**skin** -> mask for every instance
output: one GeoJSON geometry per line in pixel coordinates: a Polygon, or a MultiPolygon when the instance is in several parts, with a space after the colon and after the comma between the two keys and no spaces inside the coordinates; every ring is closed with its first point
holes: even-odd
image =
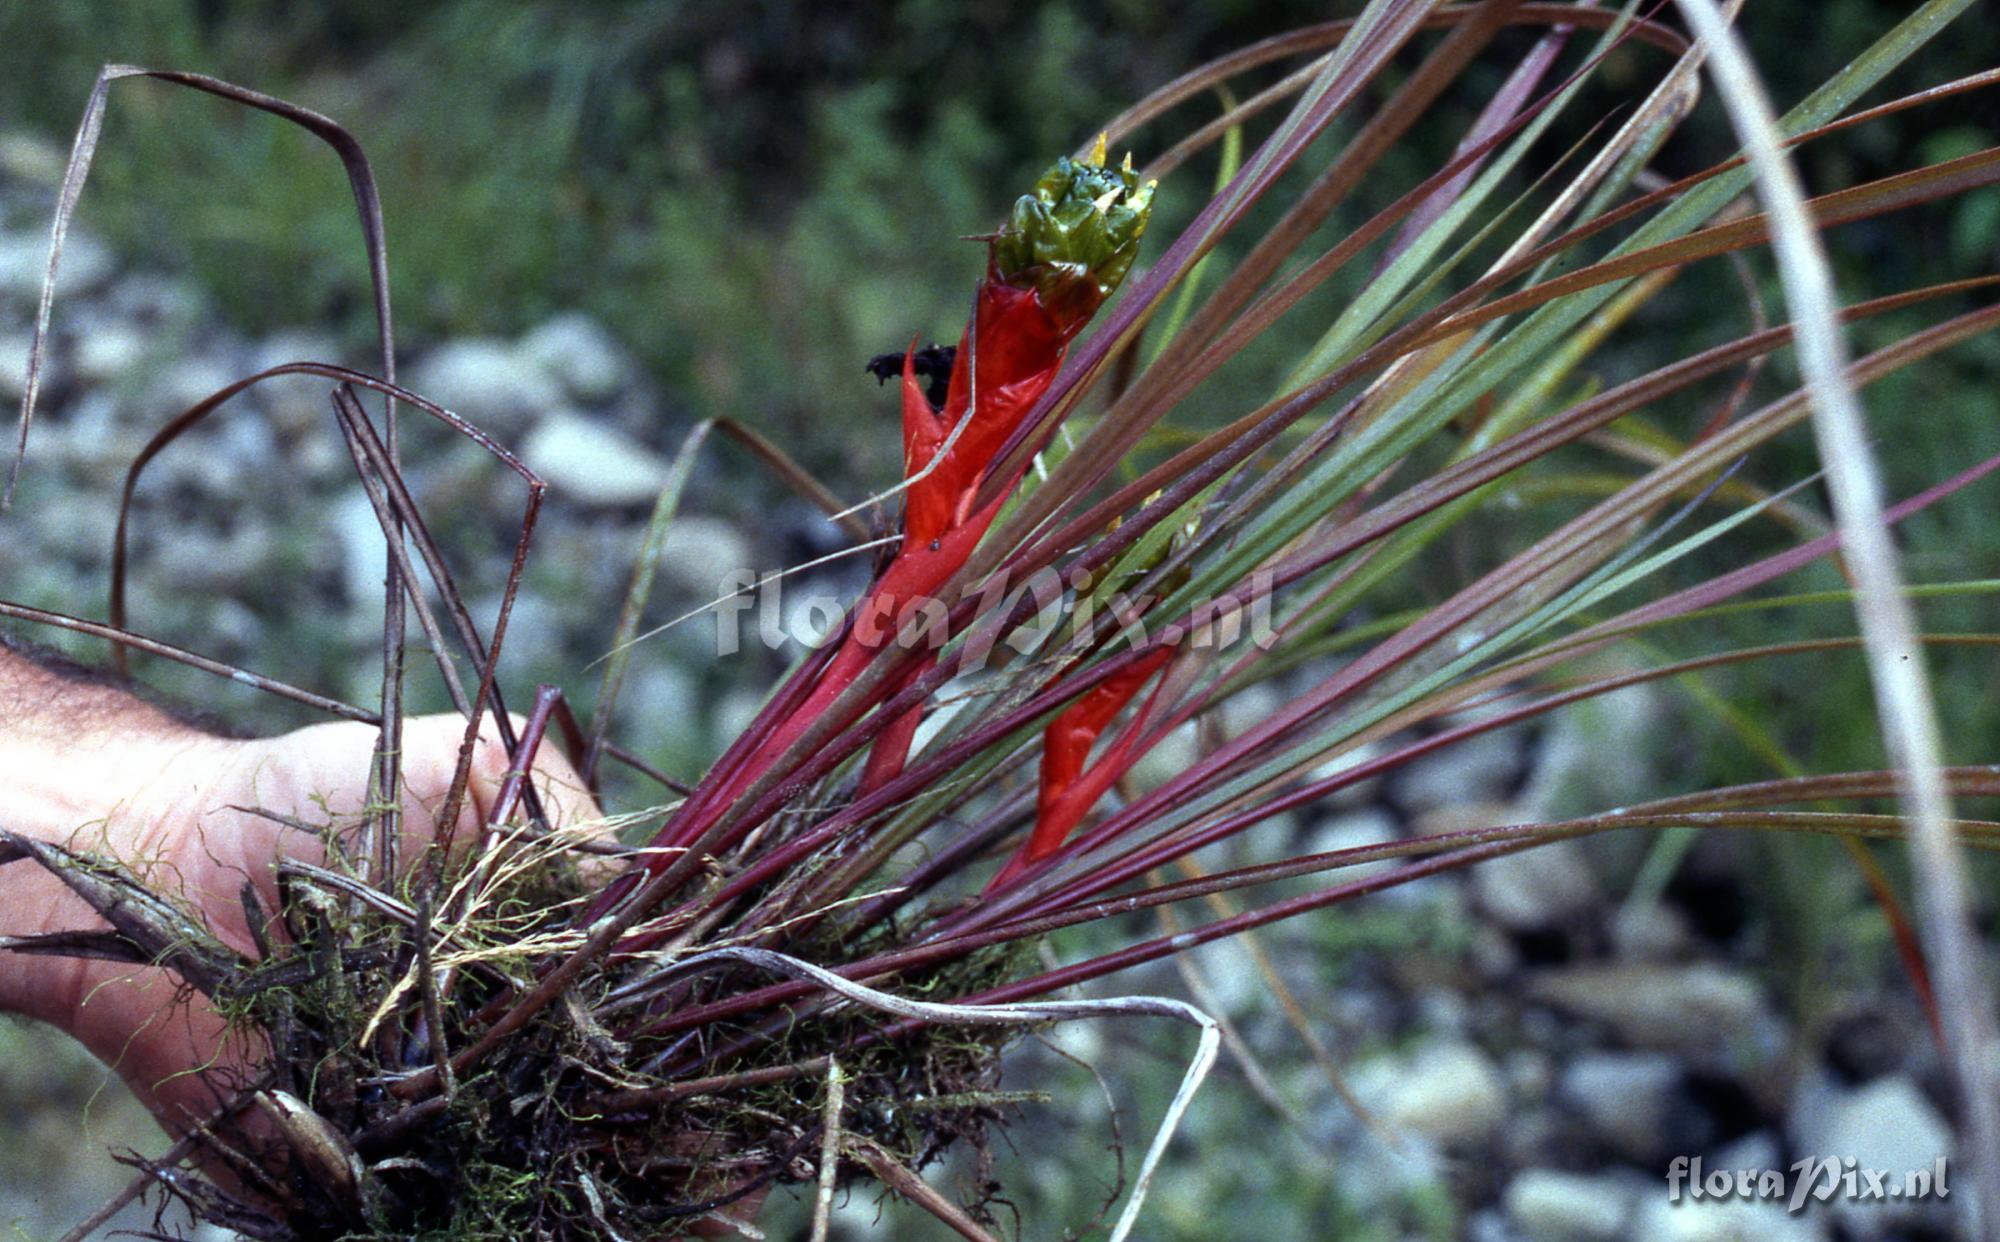
{"type": "MultiPolygon", "coordinates": [[[[49,668],[0,647],[0,828],[121,861],[171,892],[177,888],[221,941],[240,952],[255,953],[239,893],[246,877],[255,884],[267,912],[278,909],[273,865],[280,855],[324,863],[319,838],[231,807],[259,807],[311,823],[353,821],[363,803],[376,729],[358,722],[328,722],[270,738],[227,738],[204,732],[110,685],[49,668]]],[[[204,999],[159,967],[0,952],[0,1010],[51,1024],[68,1033],[118,1073],[168,1132],[178,1135],[209,1117],[266,1050],[230,1036],[204,999]]],[[[410,719],[405,728],[403,859],[416,858],[433,836],[458,756],[464,721],[449,715],[410,719]]],[[[0,935],[103,928],[100,916],[41,867],[25,859],[0,868],[0,935]]],[[[544,746],[533,776],[553,823],[597,820],[599,811],[557,747],[544,746]]],[[[455,825],[454,840],[475,840],[508,769],[506,755],[490,728],[476,750],[470,796],[455,825]]],[[[735,1236],[732,1230],[697,1226],[697,1237],[735,1236]]]]}

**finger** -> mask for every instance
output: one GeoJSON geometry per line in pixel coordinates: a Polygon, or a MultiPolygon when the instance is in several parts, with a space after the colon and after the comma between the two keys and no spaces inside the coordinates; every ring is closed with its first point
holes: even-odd
{"type": "MultiPolygon", "coordinates": [[[[404,726],[406,802],[422,810],[421,826],[434,824],[457,768],[465,725],[462,716],[442,714],[410,719],[404,726]]],[[[584,782],[553,739],[545,739],[535,752],[530,778],[552,829],[563,829],[594,824],[604,817],[584,782]]],[[[454,827],[454,836],[483,827],[490,819],[512,767],[494,721],[484,721],[472,755],[467,800],[454,827]]],[[[525,729],[525,720],[517,714],[511,716],[517,738],[525,729]]]]}

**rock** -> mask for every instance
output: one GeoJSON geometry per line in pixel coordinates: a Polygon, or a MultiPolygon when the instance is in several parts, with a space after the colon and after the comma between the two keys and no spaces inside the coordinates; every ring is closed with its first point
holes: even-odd
{"type": "Polygon", "coordinates": [[[1507,1215],[1523,1236],[1533,1242],[1610,1242],[1621,1237],[1635,1198],[1630,1188],[1616,1180],[1546,1169],[1524,1169],[1510,1181],[1502,1197],[1507,1215]]]}
{"type": "MultiPolygon", "coordinates": [[[[27,330],[0,335],[0,399],[11,405],[17,405],[25,391],[27,361],[33,338],[27,330]]],[[[45,377],[50,362],[45,361],[45,377]]]]}
{"type": "Polygon", "coordinates": [[[106,311],[151,329],[158,329],[182,338],[198,328],[204,320],[214,319],[214,312],[204,293],[182,281],[160,273],[137,272],[121,274],[101,298],[106,311]]]}
{"type": "Polygon", "coordinates": [[[0,178],[23,181],[52,189],[59,188],[66,162],[66,152],[62,147],[40,135],[21,130],[11,130],[0,134],[0,178]]]}
{"type": "MultiPolygon", "coordinates": [[[[294,375],[265,380],[254,389],[255,398],[273,426],[288,438],[321,441],[334,450],[343,465],[350,459],[340,444],[329,396],[331,381],[312,375],[294,375]]],[[[305,361],[344,364],[350,362],[333,337],[306,329],[285,329],[268,336],[250,348],[246,374],[260,372],[280,365],[305,361]]],[[[381,401],[370,393],[360,394],[372,416],[380,411],[381,401]]],[[[311,474],[324,474],[324,465],[317,462],[311,474]]]]}
{"type": "Polygon", "coordinates": [[[675,662],[645,656],[650,653],[634,653],[638,656],[630,663],[617,708],[617,717],[630,732],[623,736],[652,737],[665,733],[689,744],[705,742],[699,727],[699,690],[692,676],[675,662]]]}
{"type": "Polygon", "coordinates": [[[1616,960],[1632,962],[1673,960],[1683,954],[1691,947],[1692,939],[1684,917],[1674,908],[1657,900],[1621,904],[1612,916],[1610,927],[1616,960]]]}
{"type": "Polygon", "coordinates": [[[1476,734],[1398,769],[1389,779],[1396,801],[1412,815],[1470,803],[1509,800],[1527,769],[1526,731],[1517,727],[1476,734]]]}
{"type": "Polygon", "coordinates": [[[1733,1172],[1740,1171],[1761,1172],[1765,1170],[1780,1169],[1783,1153],[1777,1136],[1768,1130],[1759,1130],[1751,1133],[1716,1149],[1706,1162],[1707,1167],[1733,1172]]]}
{"type": "Polygon", "coordinates": [[[458,414],[503,442],[517,438],[537,420],[564,404],[560,387],[538,364],[502,340],[472,337],[438,346],[410,367],[406,387],[458,414]]]}
{"type": "Polygon", "coordinates": [[[601,402],[617,394],[628,378],[623,350],[608,332],[591,317],[576,311],[552,317],[528,333],[519,343],[520,354],[557,382],[571,397],[584,402],[601,402]]]}
{"type": "Polygon", "coordinates": [[[1825,1234],[1816,1223],[1804,1217],[1788,1215],[1782,1203],[1737,1199],[1692,1199],[1684,1195],[1679,1202],[1669,1201],[1664,1191],[1655,1197],[1642,1196],[1629,1236],[1632,1242],[1824,1242],[1825,1234]]]}
{"type": "Polygon", "coordinates": [[[1438,806],[1409,818],[1409,830],[1414,836],[1432,836],[1480,830],[1523,822],[1524,816],[1509,803],[1493,801],[1474,801],[1438,806]]]}
{"type": "Polygon", "coordinates": [[[178,592],[208,594],[218,597],[218,602],[243,589],[269,568],[277,540],[272,525],[257,521],[240,522],[230,534],[220,537],[183,528],[161,539],[138,572],[155,574],[162,585],[178,592]]]}
{"type": "Polygon", "coordinates": [[[1279,712],[1287,705],[1287,699],[1276,688],[1268,684],[1255,684],[1227,699],[1221,709],[1223,728],[1226,737],[1233,739],[1241,736],[1279,712]]]}
{"type": "MultiPolygon", "coordinates": [[[[236,504],[285,482],[279,471],[276,438],[265,419],[246,407],[227,403],[148,462],[141,487],[156,494],[180,488],[202,499],[236,504]]],[[[148,436],[170,416],[163,413],[157,421],[142,420],[141,428],[148,436]]],[[[122,468],[131,462],[129,457],[117,464],[122,468]]]]}
{"type": "MultiPolygon", "coordinates": [[[[259,371],[283,364],[298,362],[315,362],[336,365],[352,365],[352,361],[334,336],[308,327],[294,327],[276,330],[263,336],[250,350],[252,368],[259,371]]],[[[329,381],[314,380],[323,388],[331,386],[329,381]]]]}
{"type": "Polygon", "coordinates": [[[1560,817],[1573,809],[1609,807],[1653,783],[1653,756],[1658,753],[1667,715],[1662,696],[1656,686],[1636,685],[1578,703],[1560,713],[1542,745],[1535,772],[1517,800],[1538,818],[1560,817]]]}
{"type": "Polygon", "coordinates": [[[1557,1097],[1584,1117],[1593,1135],[1624,1159],[1645,1165],[1679,1152],[1664,1150],[1674,1143],[1668,1132],[1668,1120],[1683,1071],[1678,1062],[1663,1053],[1586,1052],[1576,1057],[1562,1072],[1557,1097]]]}
{"type": "Polygon", "coordinates": [[[1133,769],[1133,779],[1140,788],[1151,788],[1164,783],[1184,772],[1200,758],[1200,739],[1195,725],[1191,722],[1176,729],[1139,758],[1133,769]]]}
{"type": "MultiPolygon", "coordinates": [[[[569,671],[564,657],[565,639],[574,626],[564,624],[563,600],[547,593],[523,591],[516,597],[509,616],[501,663],[502,669],[510,669],[525,682],[552,679],[569,671]]],[[[493,618],[497,615],[501,599],[498,593],[472,602],[469,606],[484,635],[490,637],[493,618]]]]}
{"type": "Polygon", "coordinates": [[[1668,1049],[1707,1049],[1753,1031],[1765,1014],[1764,999],[1757,983],[1741,972],[1705,963],[1684,966],[1643,963],[1565,967],[1544,972],[1528,982],[1528,998],[1579,1017],[1606,1023],[1624,1042],[1638,1047],[1668,1049]]]}
{"type": "Polygon", "coordinates": [[[30,432],[28,469],[63,463],[86,483],[95,486],[116,486],[122,482],[126,465],[143,445],[147,434],[120,416],[116,399],[107,392],[90,391],[74,395],[58,417],[38,415],[30,432]]]}
{"type": "MultiPolygon", "coordinates": [[[[115,530],[116,512],[114,505],[100,503],[24,506],[19,507],[9,521],[32,521],[34,534],[24,542],[38,549],[40,556],[65,559],[89,569],[108,564],[115,530]]],[[[23,475],[30,475],[37,469],[35,440],[31,437],[28,462],[23,475]]],[[[11,530],[5,541],[13,542],[15,535],[11,530]]]]}
{"type": "Polygon", "coordinates": [[[1572,841],[1557,841],[1534,848],[1486,860],[1471,870],[1475,896],[1480,910],[1509,931],[1529,931],[1566,924],[1590,909],[1597,897],[1597,885],[1579,843],[1572,841]]]}
{"type": "Polygon", "coordinates": [[[520,449],[521,459],[550,483],[551,496],[588,507],[620,508],[652,505],[664,483],[669,469],[667,461],[605,423],[570,411],[545,417],[527,437],[520,449]]]}
{"type": "MultiPolygon", "coordinates": [[[[246,371],[238,364],[211,351],[173,359],[135,378],[132,401],[127,404],[149,428],[155,428],[246,376],[246,371]]],[[[244,409],[226,406],[210,420],[255,417],[244,409]]]]}
{"type": "MultiPolygon", "coordinates": [[[[746,581],[756,581],[757,574],[750,543],[734,524],[719,519],[693,514],[679,514],[671,524],[659,550],[658,569],[668,580],[696,596],[695,604],[703,604],[746,581]]],[[[800,592],[786,592],[787,598],[800,592]]]]}
{"type": "MultiPolygon", "coordinates": [[[[0,233],[0,295],[31,316],[38,303],[49,251],[49,234],[45,231],[0,233]]],[[[113,257],[108,247],[89,234],[73,230],[66,236],[55,293],[59,301],[95,290],[113,273],[113,257]]]]}
{"type": "Polygon", "coordinates": [[[1490,1057],[1474,1044],[1458,1041],[1436,1041],[1403,1055],[1381,1057],[1360,1067],[1352,1080],[1357,1095],[1392,1132],[1409,1132],[1448,1147],[1462,1147],[1487,1138],[1506,1116],[1507,1100],[1502,1076],[1490,1057]]]}
{"type": "MultiPolygon", "coordinates": [[[[1880,1173],[1886,1186],[1898,1185],[1907,1173],[1936,1169],[1943,1160],[1949,1176],[1955,1141],[1951,1128],[1912,1078],[1899,1074],[1844,1092],[1824,1081],[1802,1086],[1792,1119],[1796,1155],[1819,1161],[1853,1162],[1852,1168],[1880,1173]]],[[[1936,1199],[1880,1199],[1834,1194],[1827,1206],[1858,1237],[1873,1237],[1888,1224],[1946,1206],[1936,1199]]]]}
{"type": "Polygon", "coordinates": [[[125,320],[107,319],[88,330],[77,334],[71,355],[71,363],[77,378],[86,384],[100,384],[119,380],[138,368],[151,352],[151,334],[137,324],[125,320]]]}
{"type": "MultiPolygon", "coordinates": [[[[1372,740],[1322,762],[1308,771],[1306,779],[1312,782],[1327,780],[1378,758],[1387,751],[1387,744],[1372,740]]],[[[1376,774],[1346,784],[1324,796],[1316,805],[1331,808],[1342,808],[1373,803],[1385,777],[1376,774]]]]}
{"type": "MultiPolygon", "coordinates": [[[[1326,853],[1386,844],[1399,840],[1395,819],[1379,807],[1365,807],[1332,817],[1309,834],[1302,852],[1307,854],[1326,853]]],[[[1402,863],[1392,857],[1341,867],[1336,871],[1324,873],[1334,882],[1360,878],[1388,870],[1402,863]]]]}
{"type": "Polygon", "coordinates": [[[387,542],[367,494],[356,483],[323,509],[324,520],[334,540],[342,550],[343,577],[350,606],[368,607],[367,601],[379,602],[383,594],[389,561],[387,542]]]}
{"type": "Polygon", "coordinates": [[[1223,1016],[1241,1021],[1272,1007],[1270,986],[1255,961],[1241,944],[1232,938],[1193,948],[1186,959],[1205,984],[1211,999],[1223,1016]]]}

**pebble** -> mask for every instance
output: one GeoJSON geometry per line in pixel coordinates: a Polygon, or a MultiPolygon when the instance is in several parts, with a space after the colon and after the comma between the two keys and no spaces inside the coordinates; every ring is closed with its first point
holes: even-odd
{"type": "MultiPolygon", "coordinates": [[[[668,581],[693,594],[693,604],[703,604],[746,580],[754,581],[759,569],[750,542],[734,523],[686,512],[677,515],[668,530],[659,550],[658,570],[668,581]]],[[[784,593],[785,599],[810,592],[793,591],[784,593]]]]}
{"type": "Polygon", "coordinates": [[[332,538],[343,551],[343,579],[349,604],[365,609],[380,605],[389,563],[387,543],[375,511],[368,497],[359,484],[354,484],[323,509],[323,520],[332,538]]]}
{"type": "Polygon", "coordinates": [[[1652,782],[1653,756],[1658,750],[1665,714],[1662,695],[1652,686],[1635,685],[1579,703],[1559,714],[1544,741],[1535,772],[1518,799],[1540,819],[1560,815],[1571,809],[1611,806],[1652,782]]]}
{"type": "Polygon", "coordinates": [[[1133,769],[1133,779],[1142,788],[1152,788],[1164,783],[1190,768],[1199,760],[1201,744],[1197,727],[1191,722],[1176,729],[1138,760],[1133,769]]]}
{"type": "Polygon", "coordinates": [[[1662,962],[1674,960],[1690,950],[1692,938],[1685,919],[1675,908],[1658,901],[1621,903],[1611,918],[1610,927],[1616,957],[1626,961],[1662,962]]]}
{"type": "Polygon", "coordinates": [[[540,366],[503,339],[471,338],[438,345],[409,368],[406,387],[458,414],[504,443],[517,439],[537,421],[565,404],[561,388],[540,366]]]}
{"type": "MultiPolygon", "coordinates": [[[[50,237],[45,228],[37,232],[0,232],[0,296],[32,314],[39,300],[49,252],[50,237]]],[[[114,264],[110,249],[90,234],[71,229],[65,240],[56,287],[58,301],[92,292],[111,276],[114,264]]]]}
{"type": "MultiPolygon", "coordinates": [[[[1391,843],[1399,839],[1396,822],[1392,816],[1379,807],[1365,807],[1334,816],[1310,832],[1300,852],[1305,854],[1328,853],[1391,843]]],[[[1346,866],[1326,874],[1330,880],[1339,881],[1361,878],[1388,870],[1400,864],[1400,859],[1385,858],[1346,866]]]]}
{"type": "MultiPolygon", "coordinates": [[[[210,354],[197,354],[171,360],[136,376],[130,408],[149,428],[158,426],[244,377],[248,372],[235,361],[210,354]]],[[[224,419],[253,417],[231,404],[210,417],[224,419]]]]}
{"type": "MultiPolygon", "coordinates": [[[[1792,1125],[1795,1154],[1800,1158],[1853,1160],[1857,1169],[1877,1171],[1893,1182],[1911,1171],[1932,1169],[1945,1160],[1948,1179],[1956,1142],[1950,1126],[1911,1076],[1896,1074],[1847,1091],[1837,1087],[1821,1075],[1802,1083],[1793,1107],[1792,1125]]],[[[1858,1237],[1873,1237],[1890,1224],[1946,1207],[1936,1200],[1862,1200],[1834,1196],[1827,1206],[1858,1237]]]]}
{"type": "Polygon", "coordinates": [[[1506,1117],[1507,1101],[1503,1078],[1493,1060],[1480,1048],[1466,1041],[1433,1041],[1405,1054],[1379,1058],[1358,1068],[1353,1078],[1355,1092],[1391,1133],[1408,1132],[1447,1147],[1465,1147],[1488,1137],[1506,1117]]]}
{"type": "Polygon", "coordinates": [[[78,334],[70,354],[70,363],[75,377],[84,384],[101,384],[119,380],[138,368],[151,352],[151,334],[139,325],[126,320],[109,319],[78,334]]]}
{"type": "Polygon", "coordinates": [[[53,189],[59,186],[65,166],[67,153],[62,146],[42,135],[19,130],[10,130],[0,134],[0,175],[53,189]]]}
{"type": "Polygon", "coordinates": [[[1476,734],[1392,772],[1388,779],[1397,802],[1413,815],[1470,803],[1508,798],[1527,765],[1526,730],[1515,728],[1476,734]]]}
{"type": "Polygon", "coordinates": [[[25,331],[0,334],[0,398],[11,404],[18,404],[25,390],[27,362],[32,340],[31,334],[25,331]]]}
{"type": "Polygon", "coordinates": [[[156,575],[160,584],[179,592],[212,593],[226,603],[268,567],[278,538],[270,526],[260,522],[243,522],[227,535],[215,536],[184,526],[170,537],[157,540],[144,564],[136,567],[138,572],[156,575]]]}
{"type": "Polygon", "coordinates": [[[1669,1201],[1663,1187],[1656,1195],[1642,1195],[1629,1235],[1630,1242],[1825,1242],[1826,1234],[1814,1220],[1787,1214],[1782,1203],[1738,1199],[1722,1200],[1714,1199],[1669,1201]]]}
{"type": "Polygon", "coordinates": [[[1643,1165],[1680,1153],[1669,1150],[1668,1120],[1683,1074],[1680,1062],[1663,1053],[1590,1051],[1578,1055],[1562,1070],[1557,1098],[1580,1113],[1594,1135],[1617,1155],[1643,1165]]]}
{"type": "MultiPolygon", "coordinates": [[[[1386,743],[1372,740],[1321,762],[1306,773],[1306,780],[1316,782],[1332,778],[1376,759],[1387,751],[1386,743]]],[[[1375,775],[1356,780],[1325,795],[1316,805],[1330,810],[1371,804],[1376,798],[1386,777],[1375,775]]]]}
{"type": "Polygon", "coordinates": [[[565,411],[541,419],[519,448],[523,461],[549,483],[553,498],[592,508],[626,508],[652,505],[664,484],[669,468],[666,460],[607,424],[580,413],[565,411]]]}
{"type": "Polygon", "coordinates": [[[1609,1242],[1621,1238],[1635,1198],[1633,1190],[1616,1179],[1545,1169],[1526,1169],[1512,1177],[1502,1197],[1507,1216],[1529,1242],[1609,1242]]]}
{"type": "Polygon", "coordinates": [[[1563,925],[1581,916],[1597,902],[1598,888],[1579,842],[1557,841],[1538,847],[1486,860],[1471,870],[1476,902],[1486,915],[1510,931],[1529,931],[1563,925]]]}
{"type": "Polygon", "coordinates": [[[627,381],[628,371],[623,349],[595,319],[578,311],[556,315],[523,336],[518,347],[523,358],[537,366],[564,389],[571,398],[588,403],[602,402],[616,395],[627,381]]]}
{"type": "Polygon", "coordinates": [[[1676,1050],[1707,1049],[1755,1029],[1766,1011],[1764,997],[1756,982],[1740,971],[1707,963],[1679,966],[1650,963],[1580,965],[1544,971],[1528,982],[1528,998],[1578,1017],[1605,1023],[1623,1042],[1637,1047],[1676,1050]]]}

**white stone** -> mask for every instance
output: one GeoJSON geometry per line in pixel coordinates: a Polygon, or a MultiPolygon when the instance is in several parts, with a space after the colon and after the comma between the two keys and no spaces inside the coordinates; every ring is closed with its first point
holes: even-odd
{"type": "Polygon", "coordinates": [[[1511,784],[1523,771],[1525,733],[1517,728],[1477,734],[1415,761],[1397,774],[1392,783],[1399,801],[1414,814],[1472,803],[1490,802],[1507,796],[1511,784]]]}
{"type": "Polygon", "coordinates": [[[520,457],[549,483],[552,497],[593,508],[622,508],[652,505],[664,484],[669,468],[667,461],[601,420],[565,411],[542,420],[522,443],[520,457]]]}
{"type": "Polygon", "coordinates": [[[1133,769],[1133,778],[1140,787],[1150,789],[1165,783],[1188,770],[1200,759],[1200,741],[1196,726],[1190,722],[1174,730],[1139,758],[1133,769]]]}
{"type": "MultiPolygon", "coordinates": [[[[698,597],[695,603],[704,603],[757,576],[750,543],[734,524],[719,519],[683,511],[677,514],[667,532],[659,551],[658,568],[663,575],[698,597]]],[[[814,594],[810,588],[794,586],[788,591],[783,589],[788,580],[781,580],[777,586],[788,605],[793,597],[814,594]]]]}
{"type": "Polygon", "coordinates": [[[366,493],[356,483],[323,510],[326,522],[342,551],[345,583],[350,602],[379,601],[383,593],[389,562],[387,543],[376,514],[366,493]]]}
{"type": "Polygon", "coordinates": [[[1502,1076],[1490,1057],[1475,1045],[1454,1041],[1433,1042],[1404,1055],[1378,1058],[1359,1067],[1353,1081],[1358,1096],[1393,1133],[1406,1131],[1449,1147],[1474,1144],[1492,1133],[1505,1117],[1507,1102],[1502,1076]]]}
{"type": "Polygon", "coordinates": [[[1611,1179],[1545,1169],[1525,1169],[1509,1182],[1503,1197],[1507,1215],[1529,1242],[1610,1242],[1621,1237],[1634,1197],[1629,1188],[1611,1179]]]}
{"type": "Polygon", "coordinates": [[[71,355],[71,363],[78,379],[85,383],[97,384],[120,379],[136,368],[146,359],[151,349],[151,334],[137,325],[119,320],[106,320],[88,330],[77,334],[71,355]]]}
{"type": "Polygon", "coordinates": [[[1556,842],[1490,859],[1471,869],[1478,907],[1500,925],[1516,932],[1562,924],[1589,909],[1597,898],[1597,886],[1580,845],[1572,840],[1556,842]]]}
{"type": "Polygon", "coordinates": [[[528,333],[520,342],[520,353],[563,387],[572,398],[587,402],[599,402],[615,396],[628,378],[623,349],[596,320],[578,311],[554,316],[528,333]]]}
{"type": "MultiPolygon", "coordinates": [[[[1376,759],[1387,751],[1386,743],[1372,740],[1324,760],[1308,771],[1306,779],[1311,782],[1326,780],[1376,759]]],[[[1318,805],[1338,807],[1368,804],[1375,798],[1383,777],[1377,775],[1355,781],[1331,792],[1318,805]]]]}
{"type": "Polygon", "coordinates": [[[432,350],[409,368],[406,387],[463,417],[481,429],[505,441],[521,434],[527,427],[564,404],[560,387],[541,367],[504,341],[490,338],[472,338],[447,343],[432,350]]]}
{"type": "MultiPolygon", "coordinates": [[[[1945,1162],[1947,1188],[1951,1185],[1954,1136],[1947,1122],[1911,1078],[1895,1074],[1848,1091],[1824,1082],[1802,1085],[1792,1113],[1796,1155],[1818,1161],[1854,1161],[1857,1188],[1865,1191],[1870,1184],[1858,1175],[1865,1170],[1881,1175],[1884,1187],[1898,1186],[1910,1172],[1937,1170],[1940,1159],[1945,1162]]],[[[1843,1221],[1855,1237],[1872,1238],[1895,1222],[1932,1212],[1948,1213],[1953,1200],[1850,1198],[1838,1192],[1825,1203],[1830,1215],[1843,1221]]]]}
{"type": "Polygon", "coordinates": [[[1901,1074],[1874,1081],[1843,1096],[1830,1111],[1825,1128],[1813,1144],[1816,1154],[1852,1158],[1862,1167],[1898,1173],[1931,1165],[1938,1157],[1951,1158],[1954,1138],[1950,1127],[1913,1080],[1901,1074]]]}
{"type": "MultiPolygon", "coordinates": [[[[160,425],[246,376],[241,367],[210,353],[193,355],[170,360],[138,377],[129,406],[148,426],[160,425]]],[[[240,408],[225,408],[210,418],[255,417],[240,408]]]]}
{"type": "Polygon", "coordinates": [[[1673,1097],[1683,1073],[1677,1060],[1663,1053],[1589,1052],[1578,1055],[1562,1072],[1558,1097],[1582,1114],[1594,1134],[1625,1158],[1643,1162],[1657,1155],[1673,1097]]]}
{"type": "MultiPolygon", "coordinates": [[[[32,232],[0,232],[0,294],[29,312],[38,303],[49,252],[49,234],[44,230],[32,232]]],[[[102,284],[112,273],[113,259],[108,248],[89,234],[72,230],[66,238],[60,263],[56,291],[57,300],[91,291],[102,284]]]]}
{"type": "Polygon", "coordinates": [[[27,361],[32,342],[32,336],[26,331],[0,336],[0,399],[11,404],[19,402],[25,390],[27,361]]]}
{"type": "Polygon", "coordinates": [[[1788,1215],[1782,1204],[1764,1201],[1707,1199],[1696,1201],[1684,1195],[1678,1202],[1669,1201],[1663,1187],[1657,1196],[1643,1196],[1630,1233],[1631,1242],[1824,1242],[1825,1234],[1815,1222],[1805,1216],[1788,1215]]]}
{"type": "Polygon", "coordinates": [[[1744,973],[1708,964],[1681,966],[1646,963],[1638,964],[1577,966],[1544,972],[1529,982],[1528,997],[1576,1016],[1606,1023],[1627,1043],[1638,1047],[1711,1049],[1733,1037],[1750,1033],[1764,1014],[1764,1000],[1758,985],[1744,973]]]}
{"type": "Polygon", "coordinates": [[[40,135],[17,129],[12,129],[0,134],[0,175],[53,189],[60,185],[66,162],[66,149],[40,135]]]}
{"type": "MultiPolygon", "coordinates": [[[[1391,843],[1399,839],[1395,819],[1381,808],[1365,807],[1335,816],[1313,830],[1304,853],[1329,853],[1391,843]]],[[[1397,858],[1383,858],[1347,866],[1326,874],[1330,880],[1339,881],[1361,878],[1388,870],[1403,863],[1397,858]]]]}
{"type": "Polygon", "coordinates": [[[1683,954],[1691,943],[1691,935],[1683,915],[1676,909],[1656,900],[1622,903],[1613,915],[1610,925],[1617,960],[1627,961],[1670,961],[1683,954]]]}

